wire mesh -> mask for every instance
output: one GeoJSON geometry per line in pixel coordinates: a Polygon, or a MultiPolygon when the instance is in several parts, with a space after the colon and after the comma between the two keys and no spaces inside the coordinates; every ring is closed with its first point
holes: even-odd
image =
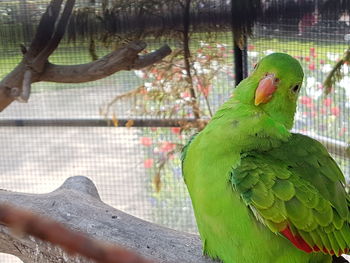
{"type": "MultiPolygon", "coordinates": [[[[192,132],[181,133],[179,127],[162,128],[158,127],[93,127],[51,126],[21,127],[21,120],[79,120],[104,119],[103,110],[117,96],[141,87],[140,92],[118,99],[108,113],[115,119],[193,118],[193,109],[181,105],[190,101],[190,93],[180,90],[177,97],[169,93],[166,100],[154,101],[154,92],[161,86],[163,90],[179,88],[186,80],[186,74],[181,67],[175,67],[167,80],[170,86],[164,84],[165,79],[160,72],[143,70],[120,72],[98,81],[80,84],[37,83],[33,85],[33,91],[27,104],[14,103],[0,114],[0,121],[15,120],[13,126],[1,127],[0,146],[4,153],[0,159],[1,187],[8,190],[32,193],[42,193],[49,192],[60,186],[67,177],[77,175],[87,176],[95,182],[103,201],[132,215],[176,229],[192,232],[197,231],[190,200],[181,176],[180,151],[192,132]],[[168,113],[175,108],[174,114],[168,113]]],[[[349,18],[343,15],[336,21],[318,21],[312,11],[308,17],[295,20],[281,20],[273,23],[261,22],[254,27],[254,37],[248,40],[248,69],[252,69],[253,65],[262,57],[273,52],[286,52],[298,58],[305,71],[304,87],[301,94],[294,128],[300,132],[320,135],[347,143],[349,139],[350,81],[348,76],[334,86],[334,91],[328,97],[323,96],[323,81],[326,75],[348,47],[349,18]]],[[[213,35],[202,32],[191,32],[190,48],[196,90],[203,117],[209,119],[215,111],[230,95],[234,87],[234,74],[232,33],[220,32],[213,35]]],[[[30,8],[24,13],[22,1],[0,1],[2,23],[0,27],[0,78],[4,77],[22,58],[18,44],[29,42],[36,24],[48,1],[36,1],[34,6],[28,1],[30,8]],[[20,16],[20,23],[11,23],[20,16]]],[[[58,64],[74,64],[90,62],[89,47],[87,41],[72,43],[63,42],[49,60],[58,64]]],[[[149,50],[159,47],[165,41],[175,50],[182,47],[182,42],[177,39],[156,40],[149,38],[149,50]]],[[[348,178],[350,174],[349,157],[334,155],[348,178]]],[[[100,57],[111,50],[97,43],[96,52],[100,57]]],[[[349,66],[344,64],[343,73],[348,74],[349,66]]],[[[2,262],[14,262],[6,258],[2,258],[2,262]]]]}

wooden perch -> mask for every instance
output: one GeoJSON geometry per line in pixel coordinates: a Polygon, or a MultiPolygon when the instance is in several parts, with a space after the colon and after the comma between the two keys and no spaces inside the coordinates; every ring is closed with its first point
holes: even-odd
{"type": "Polygon", "coordinates": [[[79,65],[55,65],[49,62],[49,58],[58,46],[64,34],[76,0],[66,0],[64,8],[60,16],[60,11],[63,0],[52,0],[46,11],[41,19],[35,36],[28,49],[22,45],[21,51],[24,55],[22,60],[0,83],[0,111],[6,108],[15,99],[22,102],[28,101],[32,83],[42,81],[66,83],[81,83],[101,79],[121,70],[128,70],[137,69],[151,65],[159,61],[166,56],[171,53],[171,49],[166,45],[155,51],[141,56],[137,54],[146,48],[146,43],[139,41],[132,42],[105,56],[100,59],[93,62],[79,65]]]}
{"type": "MultiPolygon", "coordinates": [[[[4,203],[29,210],[51,218],[64,224],[71,229],[86,233],[91,237],[133,250],[142,256],[154,262],[175,263],[183,262],[204,263],[213,263],[214,261],[202,256],[200,238],[196,235],[176,231],[147,222],[124,213],[107,205],[101,201],[97,189],[91,180],[82,176],[75,176],[67,179],[61,187],[49,194],[30,194],[11,192],[0,189],[0,203],[4,203]]],[[[32,237],[24,237],[15,232],[11,231],[5,226],[0,226],[0,252],[15,255],[26,263],[34,262],[45,263],[59,262],[63,263],[67,262],[71,263],[86,262],[79,257],[70,256],[57,247],[32,237]]]]}

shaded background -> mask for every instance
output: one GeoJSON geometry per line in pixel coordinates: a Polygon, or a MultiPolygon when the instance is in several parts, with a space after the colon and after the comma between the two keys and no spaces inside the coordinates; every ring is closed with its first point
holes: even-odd
{"type": "MultiPolygon", "coordinates": [[[[191,101],[182,49],[186,48],[183,32],[186,28],[185,10],[177,7],[170,12],[160,1],[148,1],[165,17],[158,22],[159,17],[149,11],[149,6],[143,7],[146,15],[142,18],[135,17],[135,6],[138,1],[118,1],[90,1],[78,1],[66,38],[50,58],[51,62],[59,64],[77,64],[91,61],[93,53],[101,56],[135,38],[143,38],[149,44],[148,51],[168,43],[174,51],[180,50],[171,67],[166,70],[157,66],[140,71],[120,72],[99,81],[77,84],[37,83],[33,85],[33,91],[28,104],[13,103],[0,114],[0,146],[3,153],[0,159],[1,188],[6,190],[34,193],[50,192],[60,186],[67,177],[77,175],[87,176],[95,182],[103,201],[132,215],[176,229],[191,232],[197,231],[190,200],[182,179],[179,156],[181,147],[197,129],[185,127],[166,127],[169,119],[195,119],[191,101]],[[111,104],[114,97],[128,93],[111,104]],[[105,112],[107,105],[111,105],[109,111],[105,112]],[[141,125],[139,120],[149,120],[141,125]]],[[[248,74],[259,59],[273,52],[286,52],[300,60],[305,72],[305,78],[299,101],[294,130],[329,140],[333,147],[332,154],[341,167],[349,182],[350,168],[349,158],[344,151],[349,141],[350,88],[349,65],[342,66],[343,79],[335,84],[330,95],[324,96],[323,82],[327,75],[349,46],[350,36],[350,25],[347,1],[339,1],[339,5],[326,10],[327,1],[261,1],[260,6],[255,5],[258,1],[243,1],[257,6],[250,14],[256,23],[251,29],[253,34],[249,39],[241,38],[241,33],[249,33],[250,20],[240,27],[231,17],[231,1],[192,1],[189,10],[188,30],[192,83],[201,111],[201,119],[210,119],[212,113],[230,96],[238,77],[248,74]],[[239,40],[244,50],[240,52],[235,45],[233,39],[239,40]]],[[[35,28],[49,1],[23,1],[0,1],[0,76],[4,77],[21,60],[20,43],[29,44],[35,32],[35,28]]],[[[16,262],[8,256],[4,256],[1,262],[16,262]]],[[[241,18],[236,13],[235,20],[241,18]]]]}

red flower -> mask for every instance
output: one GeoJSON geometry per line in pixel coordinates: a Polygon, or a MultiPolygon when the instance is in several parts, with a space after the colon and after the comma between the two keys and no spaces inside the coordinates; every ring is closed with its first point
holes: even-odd
{"type": "Polygon", "coordinates": [[[158,150],[161,152],[162,152],[166,153],[174,150],[176,146],[174,143],[168,142],[163,142],[161,145],[160,149],[158,150]]]}
{"type": "Polygon", "coordinates": [[[181,130],[181,128],[179,127],[172,127],[171,130],[173,134],[180,134],[181,130]]]}
{"type": "Polygon", "coordinates": [[[309,64],[309,69],[313,71],[314,69],[315,71],[315,65],[316,64],[313,63],[309,64]]]}
{"type": "Polygon", "coordinates": [[[340,114],[340,108],[336,106],[332,108],[331,109],[331,113],[335,116],[339,116],[340,114]]]}
{"type": "Polygon", "coordinates": [[[146,95],[148,93],[146,89],[145,88],[141,88],[140,90],[140,94],[146,95]]]}
{"type": "Polygon", "coordinates": [[[325,62],[322,58],[320,61],[320,65],[321,63],[322,65],[326,63],[325,62]]]}
{"type": "Polygon", "coordinates": [[[142,145],[147,146],[147,147],[152,145],[152,139],[149,137],[142,137],[140,140],[140,141],[142,145]]]}
{"type": "Polygon", "coordinates": [[[327,110],[325,108],[321,108],[320,110],[322,115],[323,113],[323,115],[327,113],[327,110]]]}
{"type": "Polygon", "coordinates": [[[184,98],[182,99],[190,97],[190,93],[187,91],[183,92],[180,93],[181,98],[184,98]]]}
{"type": "Polygon", "coordinates": [[[154,160],[151,158],[147,159],[145,159],[144,162],[144,167],[147,168],[152,168],[154,163],[154,160]]]}
{"type": "Polygon", "coordinates": [[[308,56],[306,56],[305,59],[305,61],[309,62],[310,61],[310,57],[308,56]]]}
{"type": "Polygon", "coordinates": [[[317,56],[315,50],[314,46],[313,48],[312,46],[310,49],[310,54],[312,57],[316,57],[317,56]]]}
{"type": "Polygon", "coordinates": [[[247,47],[249,51],[251,51],[255,49],[255,46],[253,45],[248,45],[248,47],[247,47]]]}
{"type": "Polygon", "coordinates": [[[330,98],[325,98],[323,102],[324,106],[329,107],[330,107],[332,103],[332,99],[330,98]]]}
{"type": "Polygon", "coordinates": [[[301,96],[300,99],[300,103],[306,106],[307,107],[311,108],[312,106],[313,108],[313,102],[311,98],[307,96],[301,96]]]}
{"type": "Polygon", "coordinates": [[[156,80],[158,80],[158,81],[162,79],[163,77],[163,75],[161,73],[156,76],[156,80]]]}
{"type": "Polygon", "coordinates": [[[197,87],[200,92],[206,97],[208,97],[210,89],[210,86],[206,85],[204,85],[198,84],[198,85],[197,87]]]}
{"type": "Polygon", "coordinates": [[[305,112],[307,111],[303,112],[302,113],[303,117],[308,117],[309,113],[310,112],[305,112]]]}
{"type": "Polygon", "coordinates": [[[153,132],[157,131],[157,127],[152,127],[150,128],[152,132],[153,132]]]}
{"type": "Polygon", "coordinates": [[[346,127],[342,127],[339,132],[339,136],[343,136],[347,130],[347,128],[346,127]]]}

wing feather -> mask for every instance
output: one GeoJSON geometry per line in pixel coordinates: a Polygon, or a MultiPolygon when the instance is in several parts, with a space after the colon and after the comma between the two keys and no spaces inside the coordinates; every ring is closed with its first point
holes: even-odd
{"type": "Polygon", "coordinates": [[[348,251],[350,247],[349,206],[349,200],[343,184],[345,180],[341,171],[324,147],[318,142],[306,136],[298,134],[293,134],[290,140],[279,147],[269,151],[260,152],[254,151],[242,154],[241,165],[231,171],[231,183],[235,190],[240,193],[246,204],[252,209],[258,220],[265,224],[272,231],[286,237],[297,247],[307,252],[316,252],[320,251],[324,253],[339,255],[348,251]]]}

